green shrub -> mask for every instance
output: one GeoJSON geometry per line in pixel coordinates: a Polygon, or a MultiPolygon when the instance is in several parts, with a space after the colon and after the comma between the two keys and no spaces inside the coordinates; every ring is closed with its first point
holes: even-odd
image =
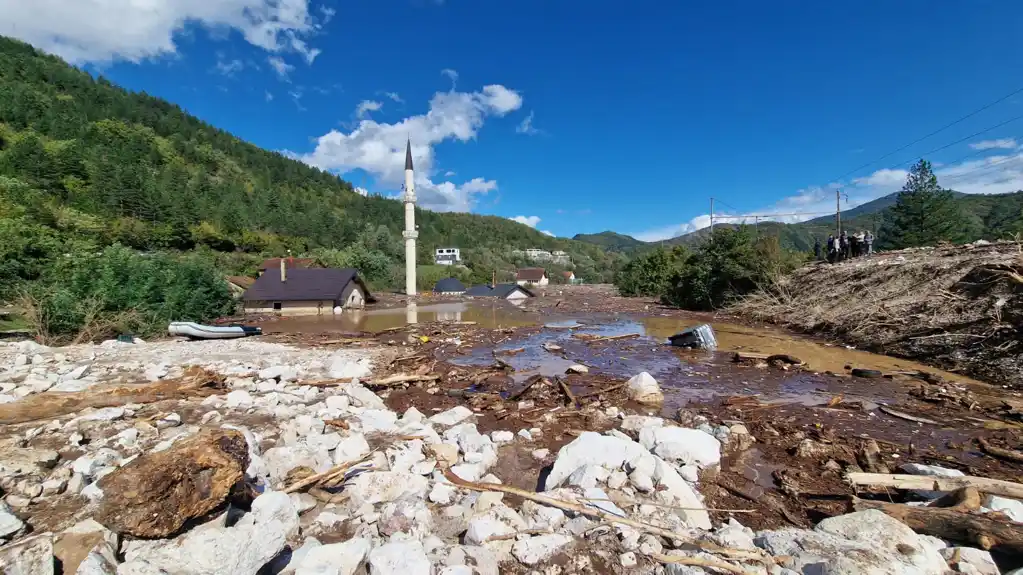
{"type": "Polygon", "coordinates": [[[672,285],[672,279],[679,274],[691,256],[691,252],[683,246],[677,246],[670,250],[659,247],[653,251],[636,257],[627,264],[615,275],[614,282],[621,295],[630,297],[641,296],[662,296],[668,292],[672,285]]]}

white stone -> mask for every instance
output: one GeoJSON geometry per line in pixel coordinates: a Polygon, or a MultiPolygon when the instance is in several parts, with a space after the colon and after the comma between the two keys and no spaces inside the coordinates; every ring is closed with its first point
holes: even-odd
{"type": "Polygon", "coordinates": [[[620,564],[625,568],[630,568],[636,566],[638,563],[636,556],[634,552],[628,552],[620,555],[619,560],[620,564]]]}
{"type": "Polygon", "coordinates": [[[566,481],[567,485],[589,488],[596,487],[598,483],[606,481],[610,474],[608,470],[598,465],[584,465],[572,473],[566,481]]]}
{"type": "Polygon", "coordinates": [[[1000,570],[988,551],[967,547],[952,547],[944,549],[940,552],[943,557],[956,572],[971,575],[1000,575],[1000,570]],[[952,560],[958,556],[958,561],[952,560]]]}
{"type": "Polygon", "coordinates": [[[144,377],[149,381],[157,381],[167,376],[169,372],[167,363],[158,363],[160,364],[151,365],[146,368],[144,372],[144,377]]]}
{"type": "Polygon", "coordinates": [[[27,354],[21,353],[23,354],[18,354],[15,358],[13,365],[16,368],[25,366],[29,364],[29,359],[27,354]]]}
{"type": "Polygon", "coordinates": [[[340,465],[356,461],[364,457],[370,453],[371,449],[364,435],[360,433],[356,433],[343,438],[340,441],[336,446],[334,452],[334,465],[340,465]]]}
{"type": "Polygon", "coordinates": [[[420,541],[398,541],[388,543],[372,550],[369,555],[370,575],[431,575],[431,563],[420,541]]]}
{"type": "Polygon", "coordinates": [[[652,479],[650,475],[641,470],[634,470],[628,477],[633,486],[639,491],[643,493],[648,493],[653,491],[655,487],[652,479]]]}
{"type": "Polygon", "coordinates": [[[17,516],[12,513],[10,507],[5,503],[0,500],[0,539],[7,538],[16,533],[23,528],[24,524],[17,516]]]}
{"type": "Polygon", "coordinates": [[[929,465],[914,463],[910,463],[900,466],[905,473],[916,475],[920,475],[944,477],[963,477],[966,475],[963,472],[955,469],[945,468],[938,466],[929,465]]]}
{"type": "Polygon", "coordinates": [[[531,452],[533,458],[538,461],[542,461],[546,459],[550,454],[550,450],[545,448],[541,449],[538,449],[531,452]]]}
{"type": "Polygon", "coordinates": [[[64,382],[79,380],[87,374],[91,368],[91,364],[84,364],[73,369],[67,373],[60,376],[59,381],[64,382]]]}
{"type": "Polygon", "coordinates": [[[327,409],[335,411],[347,411],[351,404],[351,399],[346,395],[333,395],[325,398],[325,404],[327,409]]]}
{"type": "Polygon", "coordinates": [[[110,545],[105,542],[101,542],[94,547],[79,565],[74,575],[116,575],[117,569],[117,562],[115,554],[110,545]]]}
{"type": "Polygon", "coordinates": [[[533,439],[532,435],[530,431],[525,429],[521,429],[517,434],[519,437],[527,441],[532,441],[533,439]]]}
{"type": "Polygon", "coordinates": [[[289,496],[298,514],[304,513],[317,507],[318,504],[316,499],[307,493],[290,493],[289,496]]]}
{"type": "Polygon", "coordinates": [[[54,575],[53,548],[53,538],[51,533],[43,533],[38,535],[25,538],[19,541],[0,548],[0,568],[5,575],[54,575]]]}
{"type": "Polygon", "coordinates": [[[297,374],[295,369],[289,366],[283,365],[279,365],[266,368],[259,371],[257,375],[258,379],[263,380],[297,381],[297,374]]]}
{"type": "Polygon", "coordinates": [[[515,542],[512,549],[512,554],[522,563],[528,565],[534,565],[550,558],[573,541],[571,537],[558,533],[542,535],[525,539],[515,542]]]}
{"type": "Polygon", "coordinates": [[[451,465],[450,471],[459,478],[465,481],[474,482],[478,481],[486,471],[480,463],[464,463],[452,466],[451,465]]]}
{"type": "Polygon", "coordinates": [[[314,434],[306,437],[306,443],[315,449],[333,450],[340,444],[341,438],[340,434],[335,432],[324,434],[314,434]]]}
{"type": "Polygon", "coordinates": [[[397,414],[386,409],[367,409],[356,416],[363,433],[389,433],[396,430],[397,414]]]}
{"type": "Polygon", "coordinates": [[[676,427],[660,427],[653,432],[655,442],[654,453],[666,460],[682,462],[684,464],[695,463],[704,468],[718,464],[720,460],[721,443],[718,439],[699,430],[676,427]]]}
{"type": "Polygon", "coordinates": [[[400,420],[401,420],[402,424],[413,424],[422,423],[426,418],[420,411],[413,406],[408,408],[403,414],[400,420]]]}
{"type": "Polygon", "coordinates": [[[349,379],[364,378],[370,375],[372,368],[371,362],[366,358],[354,359],[348,355],[337,354],[331,361],[328,373],[332,379],[349,379]]]}
{"type": "Polygon", "coordinates": [[[491,437],[492,441],[496,444],[501,444],[508,443],[514,440],[514,435],[511,431],[503,430],[498,431],[491,432],[491,437]]]}
{"type": "Polygon", "coordinates": [[[458,406],[437,414],[431,417],[430,421],[436,424],[446,426],[453,426],[458,424],[470,417],[474,415],[473,411],[459,404],[458,406]]]}
{"type": "Polygon", "coordinates": [[[525,500],[521,507],[522,516],[527,522],[529,529],[541,529],[554,530],[559,528],[566,522],[566,516],[563,510],[553,507],[549,507],[529,500],[525,500]]]}
{"type": "Polygon", "coordinates": [[[648,427],[655,428],[664,426],[665,422],[664,418],[640,415],[628,415],[623,418],[621,426],[622,430],[629,432],[637,433],[641,430],[648,427]]]}
{"type": "Polygon", "coordinates": [[[585,374],[589,372],[589,368],[587,366],[580,364],[573,364],[566,369],[566,374],[585,374]]]}
{"type": "Polygon", "coordinates": [[[624,471],[616,470],[609,475],[607,482],[608,487],[614,490],[621,489],[628,481],[628,476],[624,471]]]}
{"type": "Polygon", "coordinates": [[[404,497],[425,497],[430,482],[422,476],[409,473],[393,472],[379,472],[369,471],[358,475],[348,483],[345,492],[349,494],[351,504],[355,509],[367,503],[372,504],[394,501],[404,497]]]}
{"type": "Polygon", "coordinates": [[[235,390],[228,393],[226,399],[226,403],[227,407],[242,408],[252,407],[254,401],[251,395],[248,391],[242,390],[235,390]]]}
{"type": "Polygon", "coordinates": [[[90,455],[84,455],[75,460],[72,465],[72,470],[76,473],[80,473],[85,476],[90,478],[96,475],[102,468],[119,465],[122,459],[120,454],[115,450],[107,448],[101,448],[90,455]]]}
{"type": "Polygon", "coordinates": [[[329,453],[325,450],[318,450],[308,446],[299,444],[294,446],[282,447],[275,447],[267,450],[262,458],[272,482],[278,483],[284,480],[288,472],[297,467],[307,467],[318,473],[326,471],[332,466],[329,453]]]}
{"type": "Polygon", "coordinates": [[[545,483],[545,488],[549,490],[562,485],[575,470],[584,465],[600,465],[609,470],[622,469],[627,462],[648,461],[643,465],[652,466],[651,478],[665,487],[668,492],[679,501],[678,507],[691,509],[677,511],[690,527],[711,529],[710,518],[706,511],[702,511],[704,505],[694,490],[678,473],[675,468],[649,452],[636,442],[613,436],[606,436],[591,432],[585,432],[561,449],[545,483]]]}
{"type": "Polygon", "coordinates": [[[464,538],[466,543],[472,545],[482,545],[489,537],[497,535],[507,535],[528,528],[525,520],[517,513],[502,503],[498,503],[493,505],[481,514],[474,515],[470,520],[464,538]]]}
{"type": "Polygon", "coordinates": [[[365,560],[371,548],[371,542],[364,538],[353,538],[344,542],[326,545],[312,546],[297,563],[294,573],[298,575],[353,575],[358,570],[365,560]]]}
{"type": "Polygon", "coordinates": [[[442,505],[447,505],[451,503],[457,490],[452,484],[448,483],[436,482],[430,492],[429,497],[429,501],[442,505]]]}
{"type": "Polygon", "coordinates": [[[121,419],[127,414],[123,407],[108,407],[95,410],[89,413],[84,414],[77,417],[68,422],[63,428],[70,429],[75,427],[82,423],[98,421],[113,421],[121,419]]]}
{"type": "Polygon", "coordinates": [[[998,511],[1003,513],[1013,521],[1019,523],[1023,523],[1023,502],[1018,500],[1000,496],[988,495],[984,501],[984,507],[994,511],[998,511]]]}
{"type": "Polygon", "coordinates": [[[182,419],[180,415],[176,413],[170,413],[160,418],[154,422],[157,429],[164,429],[181,425],[182,419]]]}
{"type": "Polygon", "coordinates": [[[651,404],[658,404],[663,402],[664,398],[657,381],[647,372],[641,372],[641,373],[629,379],[626,385],[629,398],[640,403],[651,404]]]}
{"type": "Polygon", "coordinates": [[[366,409],[375,409],[386,410],[387,408],[382,399],[371,390],[355,382],[351,382],[338,387],[339,392],[349,397],[352,403],[352,405],[366,409]]]}

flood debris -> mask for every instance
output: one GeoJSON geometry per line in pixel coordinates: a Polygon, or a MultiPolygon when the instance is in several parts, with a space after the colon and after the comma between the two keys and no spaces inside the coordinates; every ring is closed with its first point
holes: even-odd
{"type": "Polygon", "coordinates": [[[717,340],[712,327],[707,324],[701,324],[683,331],[668,338],[669,342],[673,346],[694,349],[702,349],[713,350],[717,348],[717,340]]]}
{"type": "Polygon", "coordinates": [[[98,484],[104,494],[96,515],[96,520],[113,532],[146,538],[162,538],[176,534],[188,521],[202,517],[225,504],[242,479],[249,464],[248,446],[242,432],[228,429],[205,432],[173,445],[166,450],[143,455],[103,477],[98,484]]]}

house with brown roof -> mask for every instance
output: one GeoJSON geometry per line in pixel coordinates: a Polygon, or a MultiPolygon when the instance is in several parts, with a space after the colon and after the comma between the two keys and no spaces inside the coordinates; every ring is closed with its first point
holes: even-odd
{"type": "Polygon", "coordinates": [[[549,279],[544,268],[522,268],[524,269],[519,269],[516,275],[516,283],[521,286],[529,285],[542,286],[548,285],[549,279]]]}
{"type": "Polygon", "coordinates": [[[375,301],[358,272],[351,268],[338,269],[326,268],[268,268],[243,295],[245,313],[280,313],[285,315],[328,314],[344,309],[359,308],[375,301]]]}
{"type": "Polygon", "coordinates": [[[573,271],[563,271],[562,274],[564,279],[566,283],[571,284],[576,283],[576,277],[573,271]]]}
{"type": "Polygon", "coordinates": [[[251,287],[256,280],[253,278],[246,276],[227,276],[226,279],[229,289],[233,296],[237,297],[243,295],[245,291],[251,287]]]}
{"type": "Polygon", "coordinates": [[[309,258],[271,258],[266,260],[258,267],[259,276],[271,269],[279,269],[283,260],[288,269],[313,268],[319,267],[315,259],[309,258]]]}

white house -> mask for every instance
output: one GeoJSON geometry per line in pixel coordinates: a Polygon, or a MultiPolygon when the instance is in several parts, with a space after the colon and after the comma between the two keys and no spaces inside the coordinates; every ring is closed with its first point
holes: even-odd
{"type": "Polygon", "coordinates": [[[524,268],[517,271],[516,283],[521,286],[530,285],[541,286],[545,286],[549,284],[549,278],[544,268],[524,268]]]}
{"type": "Polygon", "coordinates": [[[435,251],[435,264],[440,265],[454,265],[461,262],[459,248],[437,248],[435,251]]]}

